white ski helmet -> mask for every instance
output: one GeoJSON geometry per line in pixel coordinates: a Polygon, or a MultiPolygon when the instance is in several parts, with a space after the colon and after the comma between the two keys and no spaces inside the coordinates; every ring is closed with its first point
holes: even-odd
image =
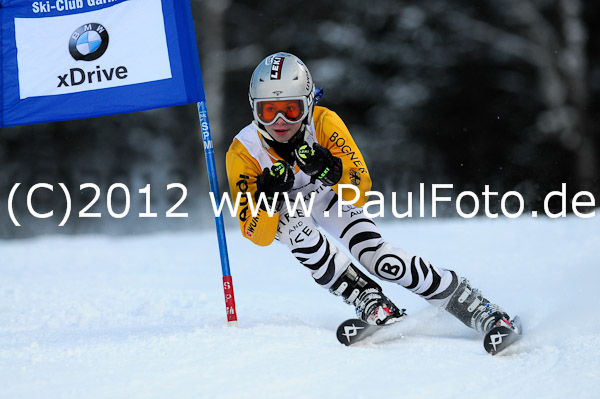
{"type": "Polygon", "coordinates": [[[253,112],[254,120],[260,125],[271,125],[280,117],[289,123],[296,123],[301,121],[306,124],[311,123],[315,97],[315,87],[309,70],[299,58],[289,53],[279,52],[267,57],[257,66],[252,75],[249,87],[249,101],[253,112]],[[297,101],[297,106],[292,111],[276,110],[267,116],[262,111],[262,102],[275,101],[284,101],[282,100],[297,101]]]}

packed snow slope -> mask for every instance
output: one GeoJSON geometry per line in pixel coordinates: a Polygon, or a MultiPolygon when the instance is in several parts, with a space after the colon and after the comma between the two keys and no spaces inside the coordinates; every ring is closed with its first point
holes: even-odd
{"type": "Polygon", "coordinates": [[[399,286],[383,282],[386,293],[410,314],[406,321],[385,329],[357,347],[344,347],[336,341],[335,330],[340,321],[353,316],[353,309],[315,284],[308,273],[282,246],[258,247],[245,240],[235,228],[227,233],[240,328],[226,327],[217,240],[212,230],[200,233],[171,233],[131,237],[55,237],[0,242],[0,398],[493,398],[597,398],[600,375],[600,320],[598,306],[600,271],[600,225],[598,217],[586,220],[575,218],[555,220],[541,219],[495,220],[398,220],[380,224],[385,238],[408,252],[419,254],[436,265],[453,268],[510,313],[521,315],[526,335],[503,355],[492,357],[485,352],[479,335],[399,286]]]}

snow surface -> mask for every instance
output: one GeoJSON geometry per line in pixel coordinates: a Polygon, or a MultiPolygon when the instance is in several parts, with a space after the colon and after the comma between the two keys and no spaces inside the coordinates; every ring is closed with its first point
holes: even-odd
{"type": "Polygon", "coordinates": [[[557,220],[523,218],[516,220],[398,220],[380,225],[387,240],[411,253],[418,253],[436,265],[450,267],[467,277],[494,301],[522,317],[526,336],[501,356],[493,357],[484,352],[479,335],[399,286],[383,282],[384,290],[399,306],[407,308],[410,318],[373,336],[358,347],[344,347],[336,342],[335,330],[340,321],[353,316],[353,309],[315,284],[308,274],[282,246],[256,247],[233,228],[227,231],[240,328],[226,327],[216,236],[212,230],[198,233],[166,233],[132,237],[49,237],[19,241],[0,241],[0,398],[370,398],[599,398],[600,366],[600,326],[597,288],[600,275],[600,224],[597,219],[570,218],[557,220]]]}

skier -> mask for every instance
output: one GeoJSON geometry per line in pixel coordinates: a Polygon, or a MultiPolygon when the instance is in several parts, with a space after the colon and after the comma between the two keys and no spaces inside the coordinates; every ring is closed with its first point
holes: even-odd
{"type": "Polygon", "coordinates": [[[368,276],[343,252],[322,233],[321,229],[337,239],[368,272],[385,281],[397,283],[436,306],[442,307],[469,327],[484,333],[496,326],[503,325],[512,329],[510,318],[500,307],[490,302],[464,278],[459,277],[456,272],[434,266],[418,256],[410,255],[388,243],[380,234],[374,222],[365,216],[361,207],[367,200],[365,193],[371,189],[371,179],[363,157],[344,123],[337,114],[327,108],[315,105],[316,90],[309,70],[301,60],[292,54],[281,52],[266,57],[255,69],[250,80],[249,100],[254,120],[237,134],[227,153],[226,165],[232,199],[242,193],[238,217],[242,234],[257,245],[266,246],[277,240],[288,248],[301,264],[309,269],[316,283],[354,306],[359,319],[374,325],[388,324],[397,321],[404,313],[384,295],[380,286],[368,276]],[[315,196],[311,215],[301,210],[290,213],[282,193],[288,193],[291,204],[298,195],[308,199],[312,192],[315,196]],[[341,213],[336,212],[339,193],[344,201],[353,201],[355,190],[337,190],[340,184],[352,184],[361,195],[355,206],[344,206],[341,213]],[[252,216],[247,203],[253,200],[260,208],[256,216],[252,216]],[[276,212],[269,216],[269,204],[276,212]],[[269,201],[259,201],[262,195],[269,201]],[[251,193],[249,201],[245,193],[251,193]]]}

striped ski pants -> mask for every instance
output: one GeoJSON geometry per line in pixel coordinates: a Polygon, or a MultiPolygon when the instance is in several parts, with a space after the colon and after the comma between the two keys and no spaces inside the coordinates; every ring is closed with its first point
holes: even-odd
{"type": "Polygon", "coordinates": [[[328,289],[345,270],[350,263],[356,264],[325,235],[324,231],[350,252],[353,258],[369,272],[382,280],[396,283],[422,297],[434,305],[443,305],[459,284],[459,278],[454,271],[436,267],[416,255],[409,255],[400,249],[392,247],[380,234],[374,222],[363,214],[363,208],[344,205],[338,216],[338,195],[332,190],[326,190],[316,196],[310,216],[305,215],[302,210],[290,214],[285,206],[280,213],[278,232],[278,238],[281,244],[286,245],[301,264],[310,270],[317,284],[328,289]]]}

